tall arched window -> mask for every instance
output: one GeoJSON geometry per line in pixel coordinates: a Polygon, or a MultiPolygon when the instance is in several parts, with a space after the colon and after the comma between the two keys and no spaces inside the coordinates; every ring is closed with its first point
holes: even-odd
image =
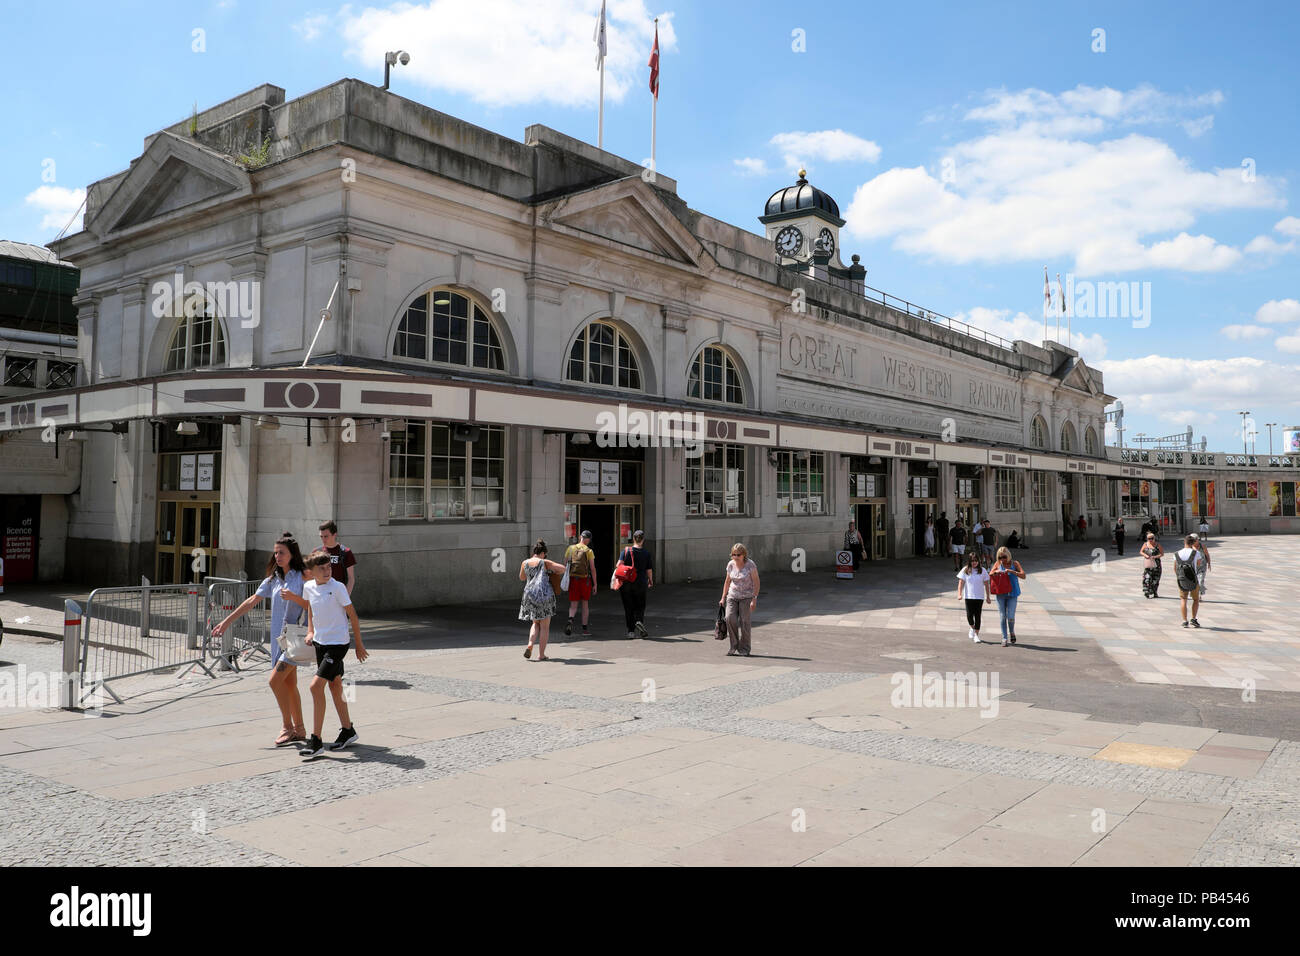
{"type": "Polygon", "coordinates": [[[1039,416],[1035,416],[1031,424],[1031,432],[1030,439],[1032,447],[1046,449],[1047,447],[1047,431],[1045,421],[1039,416]]]}
{"type": "Polygon", "coordinates": [[[1075,449],[1076,443],[1075,431],[1072,423],[1067,421],[1064,425],[1061,431],[1061,451],[1066,452],[1071,452],[1075,449]]]}
{"type": "Polygon", "coordinates": [[[185,314],[178,322],[167,348],[164,368],[167,372],[201,368],[224,364],[226,360],[226,349],[223,331],[215,316],[211,303],[204,301],[200,307],[197,297],[185,303],[185,314]]]}
{"type": "Polygon", "coordinates": [[[505,371],[504,353],[496,330],[488,314],[465,295],[440,287],[418,296],[408,307],[398,327],[392,345],[393,357],[501,371],[505,371]]]}
{"type": "Polygon", "coordinates": [[[1088,456],[1095,456],[1098,454],[1097,445],[1097,438],[1095,430],[1090,426],[1086,429],[1085,436],[1085,451],[1088,456]]]}
{"type": "Polygon", "coordinates": [[[726,404],[744,405],[744,393],[742,380],[737,367],[731,356],[721,348],[711,346],[703,349],[691,366],[688,378],[688,397],[726,404]]]}
{"type": "Polygon", "coordinates": [[[614,326],[600,321],[588,325],[573,343],[566,371],[566,379],[583,383],[636,390],[642,390],[641,374],[636,356],[629,340],[614,326]]]}

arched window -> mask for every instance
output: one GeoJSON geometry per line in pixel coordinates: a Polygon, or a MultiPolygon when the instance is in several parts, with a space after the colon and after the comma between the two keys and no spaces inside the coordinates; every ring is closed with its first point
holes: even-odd
{"type": "Polygon", "coordinates": [[[488,314],[464,295],[440,287],[418,296],[408,307],[398,327],[392,346],[393,357],[501,371],[505,371],[504,353],[496,330],[488,314]]]}
{"type": "Polygon", "coordinates": [[[1061,431],[1061,451],[1066,452],[1071,452],[1075,449],[1076,441],[1075,431],[1071,422],[1066,421],[1061,431]]]}
{"type": "Polygon", "coordinates": [[[1031,434],[1030,439],[1032,447],[1045,449],[1047,446],[1047,431],[1045,421],[1039,416],[1035,416],[1031,424],[1031,434]]]}
{"type": "Polygon", "coordinates": [[[224,364],[226,360],[226,349],[223,331],[215,316],[211,303],[204,301],[200,310],[199,301],[196,297],[186,302],[184,309],[185,314],[178,322],[167,348],[164,370],[168,372],[202,368],[224,364]]]}
{"type": "Polygon", "coordinates": [[[745,405],[743,385],[737,366],[731,356],[721,348],[711,346],[702,349],[697,359],[692,363],[688,378],[688,397],[726,404],[745,405]]]}
{"type": "Polygon", "coordinates": [[[1085,436],[1085,451],[1088,456],[1095,456],[1098,454],[1097,445],[1097,438],[1095,430],[1090,426],[1086,429],[1085,436]]]}
{"type": "Polygon", "coordinates": [[[601,322],[591,324],[580,333],[572,347],[565,377],[569,380],[624,389],[641,390],[642,380],[638,362],[630,341],[614,326],[601,322]]]}

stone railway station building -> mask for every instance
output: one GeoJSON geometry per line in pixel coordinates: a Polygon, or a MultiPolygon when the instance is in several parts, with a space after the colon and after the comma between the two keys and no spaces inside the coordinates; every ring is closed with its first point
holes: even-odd
{"type": "Polygon", "coordinates": [[[1295,531],[1297,461],[1106,448],[1104,377],[1064,345],[1007,342],[869,289],[857,256],[841,259],[837,203],[802,177],[756,206],[762,235],[701,215],[679,197],[675,181],[540,125],[519,143],[356,80],[344,80],[287,103],[282,89],[265,85],[152,135],[125,171],[89,186],[83,230],[57,243],[57,256],[79,268],[77,387],[9,392],[0,401],[0,480],[57,451],[81,470],[76,490],[65,494],[66,576],[90,586],[190,580],[199,555],[206,574],[259,576],[273,541],[283,529],[314,545],[318,523],[332,516],[359,557],[357,603],[362,612],[517,595],[516,564],[540,536],[556,558],[579,529],[592,529],[603,576],[632,529],[644,528],[660,580],[720,576],[731,543],[745,541],[760,567],[788,567],[800,547],[811,571],[829,569],[850,519],[859,522],[872,559],[916,554],[927,514],[991,519],[998,529],[1049,542],[1082,513],[1098,540],[1117,513],[1169,514],[1171,532],[1209,515],[1216,531],[1295,531]]]}

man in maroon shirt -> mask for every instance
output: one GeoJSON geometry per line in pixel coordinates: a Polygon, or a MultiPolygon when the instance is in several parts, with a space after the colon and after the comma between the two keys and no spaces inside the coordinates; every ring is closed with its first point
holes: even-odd
{"type": "Polygon", "coordinates": [[[345,583],[349,596],[352,594],[355,582],[355,571],[356,559],[351,549],[339,544],[337,536],[337,525],[332,519],[318,526],[324,550],[331,556],[331,575],[333,579],[345,583]]]}

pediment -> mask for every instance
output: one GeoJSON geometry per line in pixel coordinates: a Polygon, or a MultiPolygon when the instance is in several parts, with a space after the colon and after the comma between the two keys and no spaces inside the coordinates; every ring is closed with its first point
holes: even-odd
{"type": "Polygon", "coordinates": [[[1075,359],[1074,363],[1063,379],[1063,384],[1095,395],[1099,394],[1089,369],[1081,359],[1075,359]]]}
{"type": "Polygon", "coordinates": [[[164,132],[155,137],[87,228],[102,238],[109,233],[153,222],[163,222],[182,213],[186,214],[251,193],[251,185],[247,171],[228,157],[185,138],[164,132]]]}
{"type": "Polygon", "coordinates": [[[540,210],[540,221],[557,231],[597,239],[614,246],[638,251],[691,266],[699,266],[704,251],[696,237],[665,209],[649,187],[636,177],[601,186],[548,203],[540,210]]]}

